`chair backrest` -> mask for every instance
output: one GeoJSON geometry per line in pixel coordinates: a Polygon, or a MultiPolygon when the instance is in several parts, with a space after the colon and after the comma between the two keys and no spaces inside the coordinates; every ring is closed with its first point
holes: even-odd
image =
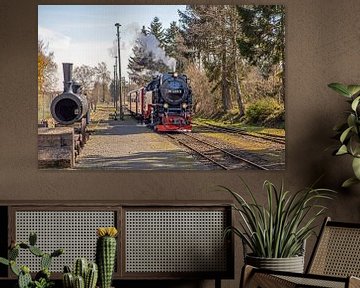
{"type": "Polygon", "coordinates": [[[330,218],[326,218],[321,230],[319,237],[312,255],[307,269],[307,273],[322,275],[337,276],[353,276],[360,277],[360,223],[353,223],[333,222],[330,218]]]}

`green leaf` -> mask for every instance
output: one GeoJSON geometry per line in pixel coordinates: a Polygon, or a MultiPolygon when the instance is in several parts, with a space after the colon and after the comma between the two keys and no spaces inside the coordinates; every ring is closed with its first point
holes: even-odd
{"type": "Polygon", "coordinates": [[[348,91],[351,96],[353,96],[360,92],[360,85],[348,85],[347,88],[348,91]]]}
{"type": "Polygon", "coordinates": [[[353,178],[350,178],[343,182],[342,187],[347,188],[353,185],[360,183],[360,180],[355,177],[351,177],[353,178]]]}
{"type": "Polygon", "coordinates": [[[360,158],[355,157],[353,160],[352,165],[353,170],[356,177],[356,178],[360,180],[360,158]]]}
{"type": "Polygon", "coordinates": [[[360,96],[356,97],[352,102],[351,107],[353,111],[357,111],[356,110],[359,104],[360,98],[360,96]]]}
{"type": "Polygon", "coordinates": [[[5,265],[9,265],[9,260],[2,257],[0,257],[0,263],[5,265]]]}
{"type": "Polygon", "coordinates": [[[327,86],[343,96],[350,98],[351,96],[351,95],[348,89],[348,86],[340,83],[332,83],[327,86]]]}
{"type": "Polygon", "coordinates": [[[350,139],[350,140],[347,146],[350,153],[352,155],[355,157],[360,157],[360,139],[358,135],[353,135],[350,139]]]}
{"type": "Polygon", "coordinates": [[[348,153],[348,150],[346,145],[342,145],[338,150],[336,153],[336,155],[343,155],[348,153]]]}
{"type": "Polygon", "coordinates": [[[347,119],[347,123],[349,127],[354,126],[355,126],[356,122],[356,116],[352,113],[350,114],[349,115],[347,119]]]}
{"type": "Polygon", "coordinates": [[[246,191],[251,197],[252,202],[248,202],[239,194],[225,187],[221,187],[233,195],[237,203],[233,207],[240,215],[240,229],[233,227],[230,228],[233,233],[241,238],[246,246],[249,246],[254,255],[261,257],[289,257],[301,254],[302,243],[313,233],[315,219],[323,214],[325,207],[317,205],[317,201],[323,199],[331,199],[330,194],[331,190],[307,188],[293,193],[284,190],[283,185],[278,190],[270,181],[265,181],[263,186],[266,191],[267,197],[267,202],[265,206],[261,205],[255,198],[249,187],[245,185],[246,191]]]}
{"type": "Polygon", "coordinates": [[[346,139],[348,135],[352,128],[353,127],[349,127],[341,134],[340,139],[341,143],[345,143],[344,142],[346,139]]]}

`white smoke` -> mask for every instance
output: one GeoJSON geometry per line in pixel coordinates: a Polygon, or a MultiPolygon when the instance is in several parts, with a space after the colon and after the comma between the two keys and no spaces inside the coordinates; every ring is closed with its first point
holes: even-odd
{"type": "Polygon", "coordinates": [[[113,58],[118,55],[117,48],[117,40],[113,40],[113,44],[111,48],[108,48],[108,51],[111,57],[113,58]]]}
{"type": "Polygon", "coordinates": [[[161,73],[157,71],[153,71],[148,69],[143,69],[139,74],[139,75],[149,77],[147,76],[154,77],[155,77],[161,74],[161,73]]]}
{"type": "Polygon", "coordinates": [[[146,53],[152,55],[152,56],[155,61],[159,61],[161,60],[165,65],[169,67],[170,70],[175,72],[176,68],[176,61],[174,58],[170,57],[167,56],[164,50],[160,47],[160,43],[156,37],[152,34],[145,35],[141,33],[138,38],[140,42],[144,48],[146,53]]]}
{"type": "MultiPolygon", "coordinates": [[[[125,51],[134,45],[140,30],[140,25],[136,22],[131,22],[122,29],[120,29],[124,31],[120,31],[120,49],[125,51]],[[126,41],[122,39],[122,35],[121,32],[126,33],[128,37],[130,40],[127,39],[126,41]]],[[[115,37],[114,41],[113,39],[113,44],[111,48],[108,48],[109,56],[114,57],[118,55],[117,47],[118,43],[117,41],[117,37],[115,37]]]]}

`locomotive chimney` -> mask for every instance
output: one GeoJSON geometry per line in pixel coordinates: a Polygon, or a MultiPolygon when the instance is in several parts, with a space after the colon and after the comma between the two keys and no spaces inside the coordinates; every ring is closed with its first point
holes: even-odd
{"type": "Polygon", "coordinates": [[[72,72],[73,64],[71,63],[63,63],[63,67],[64,81],[64,92],[72,92],[72,72]]]}

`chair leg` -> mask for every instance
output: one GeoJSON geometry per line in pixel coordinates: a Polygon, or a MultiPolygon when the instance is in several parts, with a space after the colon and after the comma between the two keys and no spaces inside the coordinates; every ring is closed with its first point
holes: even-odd
{"type": "MultiPolygon", "coordinates": [[[[276,287],[287,288],[295,288],[296,284],[280,278],[273,276],[270,274],[258,272],[256,271],[257,269],[249,265],[247,265],[243,267],[241,279],[240,284],[240,288],[272,288],[276,287]]],[[[354,288],[357,287],[356,285],[354,288]]]]}
{"type": "Polygon", "coordinates": [[[244,265],[244,268],[243,266],[241,276],[239,288],[244,288],[248,287],[252,275],[255,268],[249,265],[244,265]]]}
{"type": "Polygon", "coordinates": [[[360,288],[360,278],[355,277],[351,276],[350,278],[349,276],[349,286],[347,287],[352,288],[360,288]]]}
{"type": "Polygon", "coordinates": [[[220,278],[216,278],[215,281],[215,288],[221,288],[221,279],[220,278]]]}

